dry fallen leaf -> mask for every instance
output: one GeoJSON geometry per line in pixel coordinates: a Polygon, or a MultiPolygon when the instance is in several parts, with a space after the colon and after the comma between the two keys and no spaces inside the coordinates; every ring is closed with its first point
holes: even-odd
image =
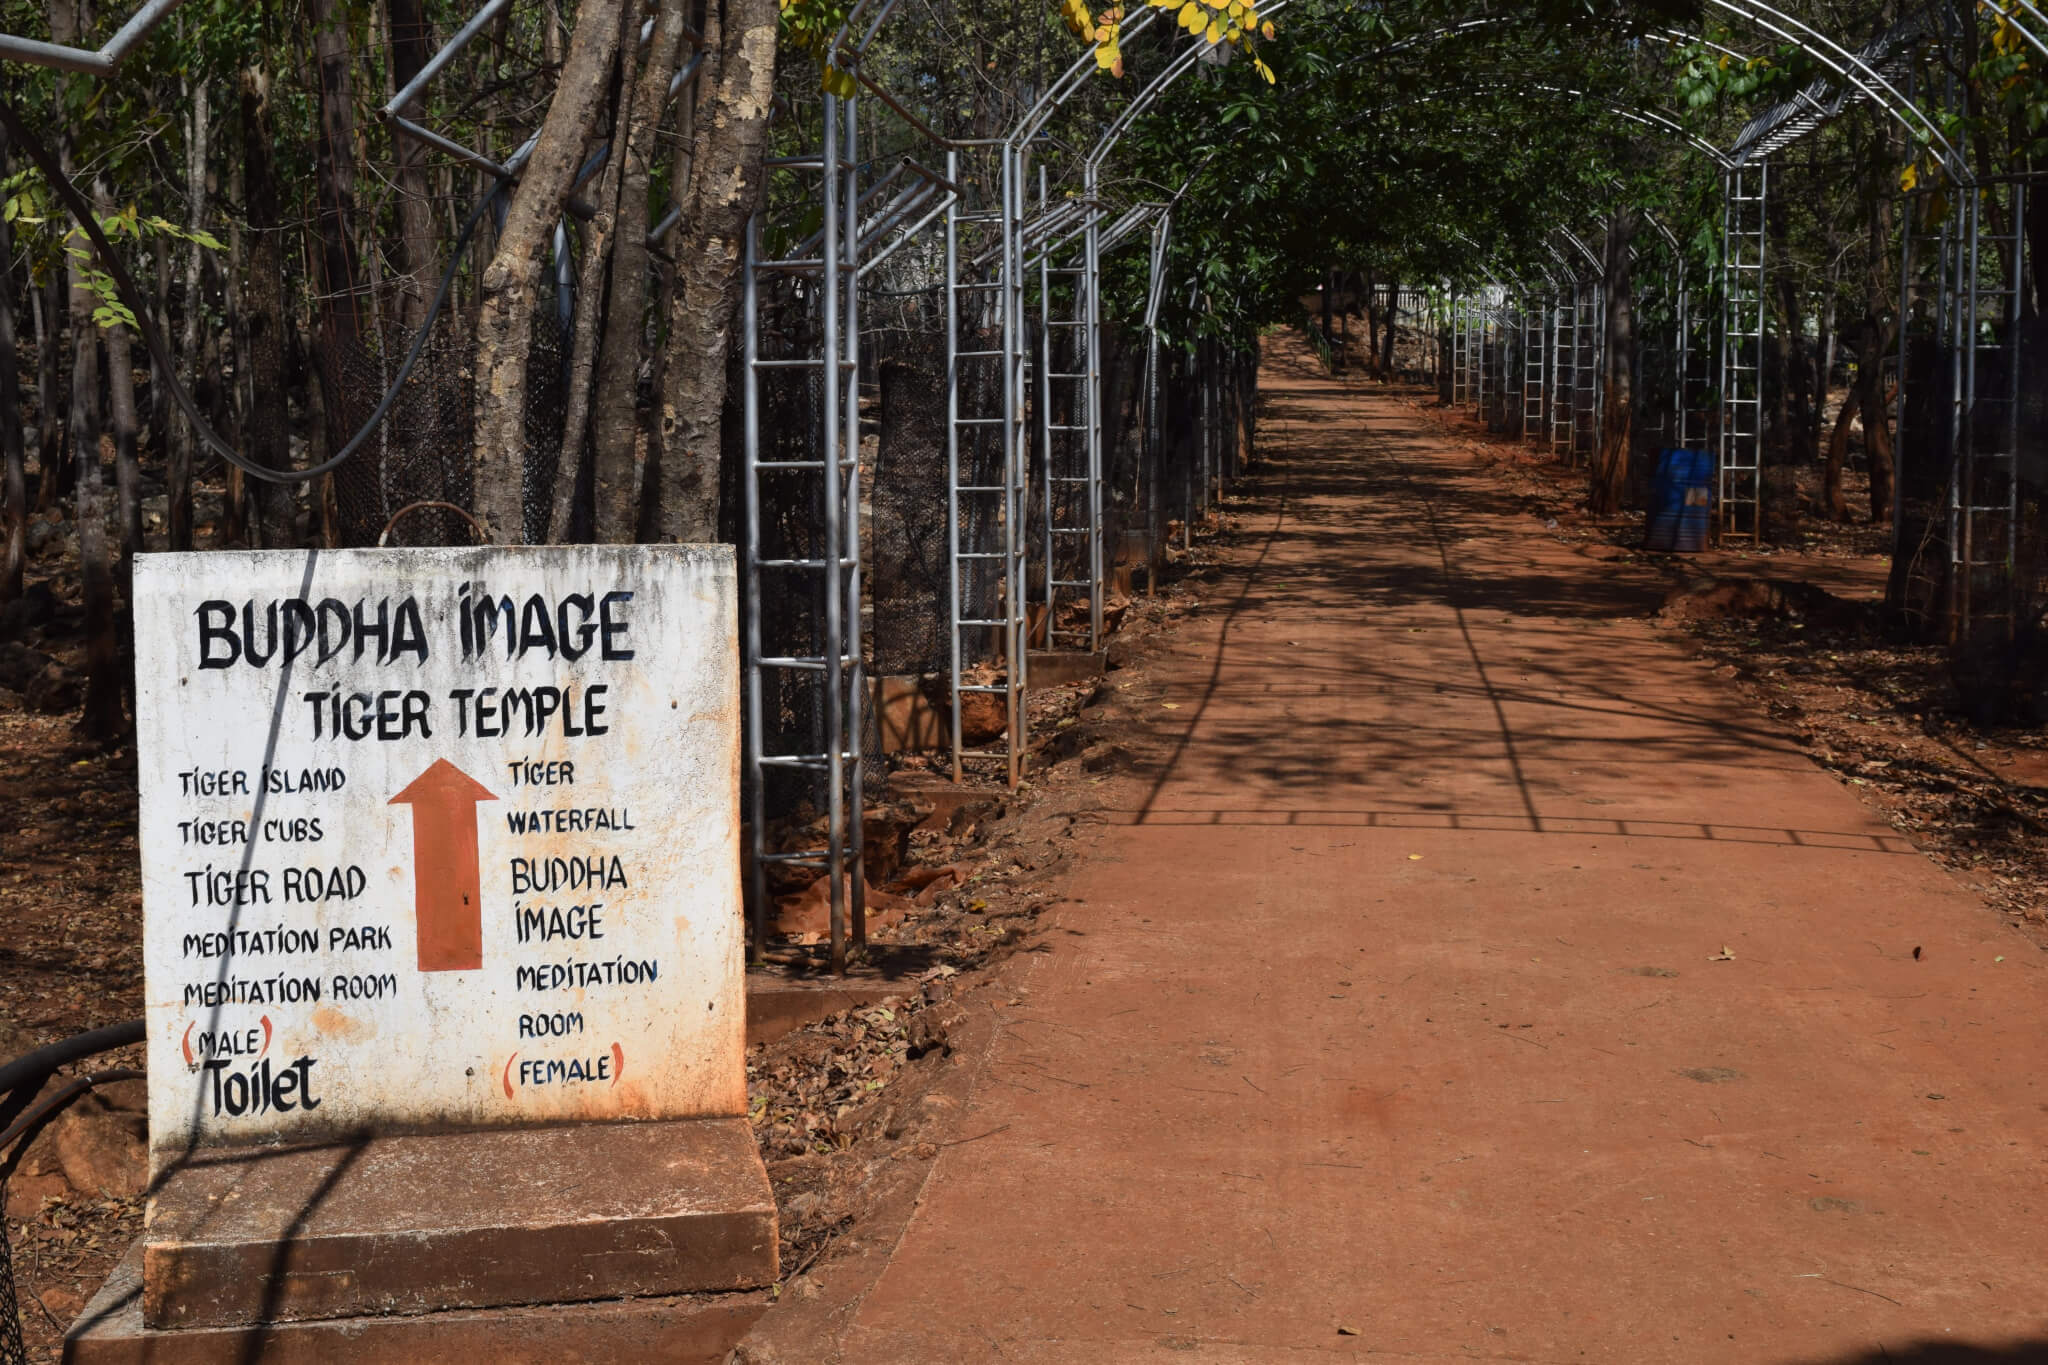
{"type": "Polygon", "coordinates": [[[1712,961],[1731,961],[1735,960],[1735,956],[1725,944],[1719,954],[1710,956],[1707,960],[1712,961]]]}
{"type": "Polygon", "coordinates": [[[1347,1325],[1339,1324],[1336,1330],[1339,1335],[1352,1336],[1360,1336],[1359,1331],[1355,1328],[1347,1325]]]}

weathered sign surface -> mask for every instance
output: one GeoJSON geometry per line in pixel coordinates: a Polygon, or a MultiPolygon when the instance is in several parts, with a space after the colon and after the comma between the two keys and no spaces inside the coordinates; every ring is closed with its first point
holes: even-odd
{"type": "Polygon", "coordinates": [[[648,546],[172,554],[140,557],[134,577],[152,1159],[158,1167],[190,1146],[585,1119],[701,1117],[744,1114],[742,946],[738,894],[738,713],[733,562],[722,547],[648,546]]]}

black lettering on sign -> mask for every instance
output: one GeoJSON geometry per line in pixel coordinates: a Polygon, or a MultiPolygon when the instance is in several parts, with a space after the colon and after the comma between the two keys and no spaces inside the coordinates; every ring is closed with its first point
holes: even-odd
{"type": "Polygon", "coordinates": [[[639,960],[617,958],[596,962],[575,961],[515,967],[515,989],[542,991],[562,989],[582,989],[600,985],[653,983],[658,978],[658,961],[653,959],[639,960]]]}
{"type": "Polygon", "coordinates": [[[398,981],[394,974],[387,973],[375,975],[335,975],[331,982],[333,998],[337,1000],[372,1000],[395,997],[398,992],[398,981]]]}
{"type": "Polygon", "coordinates": [[[583,1033],[585,1027],[584,1016],[579,1012],[544,1013],[522,1014],[519,1019],[518,1033],[521,1038],[566,1036],[583,1033]]]}
{"type": "Polygon", "coordinates": [[[515,896],[542,892],[575,891],[587,888],[602,890],[625,889],[629,884],[619,855],[599,855],[540,858],[513,857],[510,861],[512,891],[515,896]]]}
{"type": "Polygon", "coordinates": [[[242,820],[188,820],[178,822],[182,843],[208,846],[247,842],[248,836],[247,822],[242,820]]]}
{"type": "Polygon", "coordinates": [[[193,906],[220,907],[271,903],[271,893],[268,870],[225,867],[216,868],[210,863],[199,870],[184,872],[193,906]]]}
{"type": "Polygon", "coordinates": [[[603,938],[602,901],[586,905],[540,907],[515,905],[516,933],[519,942],[567,940],[595,940],[603,938]]]}
{"type": "Polygon", "coordinates": [[[457,613],[463,659],[482,658],[497,644],[501,635],[505,659],[522,658],[533,651],[575,662],[589,651],[595,639],[602,660],[623,661],[634,659],[634,651],[623,642],[631,628],[623,613],[635,594],[621,590],[609,592],[595,602],[589,593],[571,592],[551,607],[545,596],[535,593],[518,602],[508,595],[492,596],[482,583],[459,585],[457,613]]]}
{"type": "Polygon", "coordinates": [[[341,791],[347,782],[345,770],[339,767],[287,769],[265,767],[261,772],[263,790],[275,794],[324,793],[341,791]]]}
{"type": "Polygon", "coordinates": [[[304,1055],[286,1066],[274,1067],[267,1058],[243,1070],[232,1070],[234,1063],[227,1059],[207,1060],[203,1065],[210,1087],[214,1116],[237,1116],[317,1108],[322,1101],[313,1095],[310,1072],[318,1060],[304,1055]]]}
{"type": "Polygon", "coordinates": [[[302,868],[285,868],[282,873],[283,898],[286,903],[310,903],[335,900],[351,900],[360,895],[367,885],[367,876],[358,865],[328,867],[310,866],[302,868]]]}
{"type": "Polygon", "coordinates": [[[387,690],[376,693],[325,691],[302,694],[312,718],[313,738],[346,739],[353,742],[373,738],[383,742],[403,740],[416,734],[424,738],[432,738],[431,696],[420,690],[387,690]]]}
{"type": "Polygon", "coordinates": [[[367,925],[363,926],[330,926],[327,931],[327,946],[329,951],[355,951],[388,950],[392,948],[392,939],[389,927],[384,925],[367,925]]]}
{"type": "Polygon", "coordinates": [[[238,770],[226,770],[222,771],[193,769],[180,772],[181,794],[191,796],[241,795],[249,793],[248,773],[238,770]]]}
{"type": "Polygon", "coordinates": [[[186,985],[183,990],[183,1004],[188,1007],[212,1007],[228,1004],[245,1004],[318,1003],[321,998],[321,984],[318,978],[275,976],[268,978],[233,978],[186,985]]]}
{"type": "Polygon", "coordinates": [[[595,684],[579,691],[575,685],[563,687],[452,689],[448,696],[456,703],[458,735],[494,738],[520,734],[532,738],[554,727],[565,737],[575,738],[607,734],[610,726],[606,721],[608,684],[595,684]]]}
{"type": "Polygon", "coordinates": [[[244,601],[238,613],[234,603],[219,599],[205,600],[195,609],[199,669],[225,669],[241,663],[261,670],[276,661],[287,667],[317,645],[316,663],[324,664],[353,644],[352,661],[360,663],[374,642],[373,662],[386,666],[409,654],[417,667],[425,664],[429,651],[422,618],[416,598],[408,596],[393,604],[390,599],[360,600],[350,606],[328,597],[315,606],[302,599],[272,599],[259,610],[255,601],[244,601]]]}
{"type": "Polygon", "coordinates": [[[612,1067],[614,1058],[607,1053],[594,1058],[550,1059],[520,1059],[517,1064],[518,1083],[524,1086],[609,1081],[615,1076],[612,1067]]]}
{"type": "Polygon", "coordinates": [[[506,812],[508,828],[513,834],[555,834],[597,831],[630,831],[636,828],[626,808],[568,808],[570,809],[510,810],[506,812]]]}
{"type": "Polygon", "coordinates": [[[268,927],[260,929],[239,929],[183,934],[181,951],[183,956],[207,958],[229,955],[260,955],[274,953],[303,953],[319,951],[319,935],[317,929],[268,927]]]}

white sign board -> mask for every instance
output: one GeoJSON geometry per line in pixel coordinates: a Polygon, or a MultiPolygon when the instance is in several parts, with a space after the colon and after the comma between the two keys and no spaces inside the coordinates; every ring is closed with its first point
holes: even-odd
{"type": "Polygon", "coordinates": [[[151,1148],[156,1167],[193,1146],[573,1120],[743,1115],[745,1111],[742,926],[738,897],[738,710],[735,577],[730,549],[704,545],[163,554],[139,557],[134,575],[151,1148]]]}

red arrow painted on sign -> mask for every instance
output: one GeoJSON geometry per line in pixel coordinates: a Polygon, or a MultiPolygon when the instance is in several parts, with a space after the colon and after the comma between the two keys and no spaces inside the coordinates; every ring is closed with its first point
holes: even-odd
{"type": "Polygon", "coordinates": [[[444,758],[437,761],[389,802],[412,806],[418,965],[422,972],[475,970],[482,965],[480,875],[476,804],[498,798],[444,758]]]}

